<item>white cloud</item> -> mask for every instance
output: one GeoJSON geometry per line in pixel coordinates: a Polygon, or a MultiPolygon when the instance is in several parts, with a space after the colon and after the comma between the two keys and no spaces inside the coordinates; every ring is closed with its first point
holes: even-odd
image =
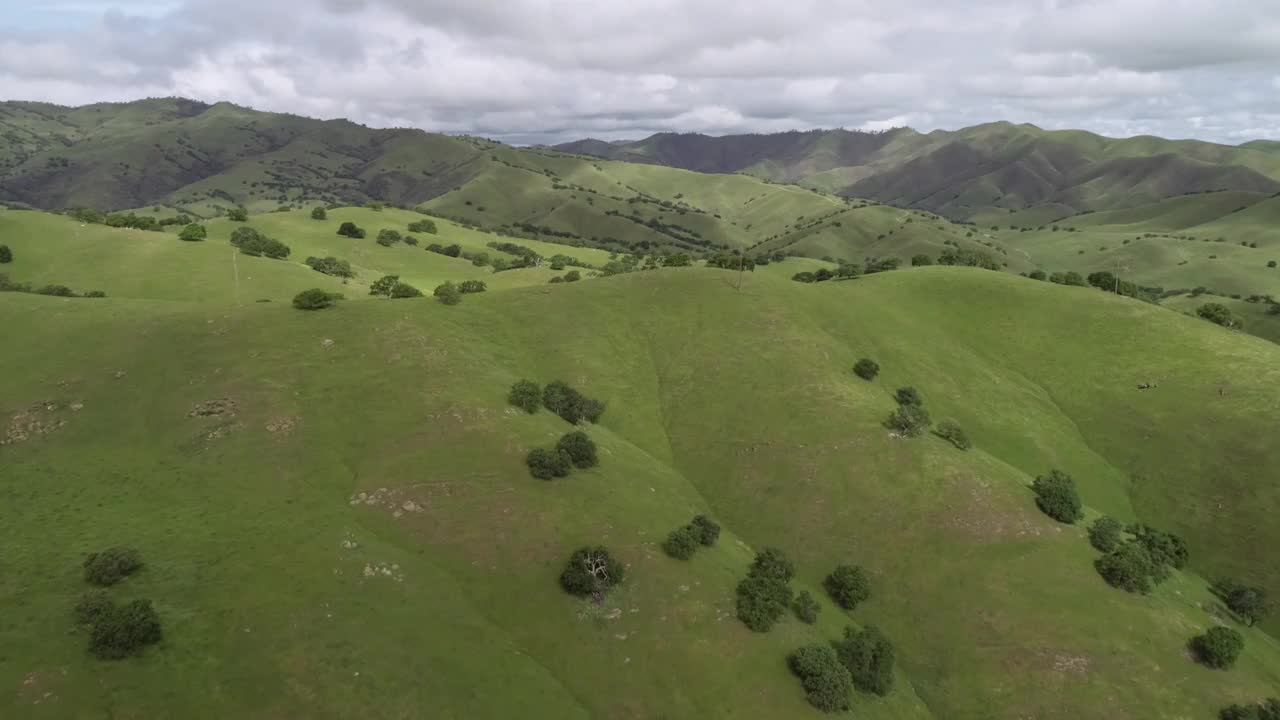
{"type": "Polygon", "coordinates": [[[1001,119],[1114,133],[1136,131],[1234,141],[1276,130],[1280,87],[1280,3],[1234,0],[901,0],[891,3],[802,0],[774,3],[718,0],[350,0],[114,0],[102,4],[68,0],[49,0],[38,9],[13,12],[0,32],[0,97],[76,103],[170,93],[379,125],[413,125],[440,131],[473,131],[516,141],[552,141],[588,135],[616,138],[663,130],[735,132],[838,126],[873,129],[912,124],[924,130],[1001,119]]]}

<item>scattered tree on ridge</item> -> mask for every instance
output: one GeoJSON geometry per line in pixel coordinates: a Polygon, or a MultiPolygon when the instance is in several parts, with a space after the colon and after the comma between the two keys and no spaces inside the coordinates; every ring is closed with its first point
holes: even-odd
{"type": "Polygon", "coordinates": [[[930,424],[930,418],[928,412],[922,407],[918,405],[902,405],[892,413],[886,423],[887,428],[896,431],[905,437],[918,437],[924,434],[930,424]]]}
{"type": "Polygon", "coordinates": [[[390,296],[392,290],[399,281],[399,275],[385,275],[370,285],[369,295],[375,295],[390,296]]]}
{"type": "Polygon", "coordinates": [[[886,695],[892,690],[895,659],[895,652],[892,644],[886,636],[875,627],[869,625],[859,632],[850,627],[846,628],[843,640],[833,643],[839,660],[850,673],[854,685],[862,691],[882,696],[886,695]]]}
{"type": "Polygon", "coordinates": [[[392,289],[390,295],[391,299],[400,299],[422,297],[423,293],[419,289],[404,282],[397,282],[392,289]]]}
{"type": "Polygon", "coordinates": [[[301,292],[294,297],[292,303],[294,308],[302,310],[319,310],[333,307],[343,296],[339,293],[331,293],[319,288],[313,288],[301,292]]]}
{"type": "Polygon", "coordinates": [[[813,624],[817,619],[820,612],[821,608],[815,598],[807,591],[801,591],[796,597],[793,603],[792,608],[793,612],[799,620],[807,624],[813,624]]]}
{"type": "Polygon", "coordinates": [[[456,305],[461,302],[462,296],[457,286],[451,282],[446,282],[436,287],[433,292],[433,296],[441,303],[450,306],[456,305]]]}
{"type": "Polygon", "coordinates": [[[526,463],[532,476],[537,479],[548,480],[554,478],[565,477],[569,474],[572,464],[570,459],[565,454],[553,449],[541,448],[534,448],[527,454],[526,463]]]}
{"type": "Polygon", "coordinates": [[[611,556],[607,549],[602,546],[582,547],[573,553],[560,577],[560,584],[565,591],[578,596],[593,595],[599,597],[625,579],[625,567],[611,556]]]}
{"type": "Polygon", "coordinates": [[[380,230],[375,241],[381,246],[388,247],[401,241],[401,234],[395,229],[385,228],[380,230]]]}
{"type": "Polygon", "coordinates": [[[853,681],[848,670],[840,661],[835,650],[827,644],[818,643],[799,648],[789,656],[787,660],[789,669],[800,678],[806,694],[807,701],[814,707],[824,712],[833,713],[849,710],[849,695],[853,681]]]}
{"type": "Polygon", "coordinates": [[[248,215],[247,210],[243,207],[237,207],[228,211],[228,217],[231,221],[242,222],[247,221],[248,215]]]}
{"type": "Polygon", "coordinates": [[[407,228],[409,232],[418,232],[432,234],[438,234],[438,230],[436,225],[432,219],[423,219],[408,224],[407,228]]]}
{"type": "Polygon", "coordinates": [[[1072,524],[1083,517],[1082,504],[1076,490],[1074,480],[1068,475],[1055,469],[1047,475],[1037,477],[1032,488],[1036,495],[1037,506],[1047,515],[1063,523],[1072,524]]]}
{"type": "Polygon", "coordinates": [[[327,220],[327,211],[325,207],[321,206],[314,207],[310,214],[311,219],[316,220],[327,220]]]}
{"type": "Polygon", "coordinates": [[[694,517],[691,524],[700,543],[704,546],[710,547],[715,545],[717,541],[721,531],[720,525],[706,515],[701,514],[694,517]]]}
{"type": "Polygon", "coordinates": [[[933,265],[933,260],[927,254],[917,254],[911,258],[911,265],[914,267],[933,265]]]}
{"type": "Polygon", "coordinates": [[[524,410],[529,414],[535,414],[542,403],[542,389],[538,384],[528,380],[521,380],[513,384],[509,392],[508,399],[509,403],[524,410]]]}
{"type": "Polygon", "coordinates": [[[464,280],[459,285],[459,292],[463,294],[470,294],[484,292],[488,289],[485,282],[481,280],[464,280]]]}
{"type": "Polygon", "coordinates": [[[556,446],[556,451],[568,457],[575,467],[582,469],[591,468],[598,464],[597,451],[596,445],[585,432],[575,431],[566,434],[560,438],[556,446]]]}
{"type": "Polygon", "coordinates": [[[100,552],[88,554],[83,562],[84,578],[89,583],[100,586],[110,586],[141,569],[143,564],[137,550],[125,547],[111,547],[100,552]]]}
{"type": "Polygon", "coordinates": [[[1206,303],[1197,308],[1196,312],[1199,317],[1224,327],[1238,329],[1243,328],[1243,322],[1238,318],[1233,315],[1229,308],[1220,303],[1206,303]]]}
{"type": "Polygon", "coordinates": [[[1230,669],[1235,663],[1244,646],[1244,638],[1238,631],[1225,627],[1217,626],[1210,629],[1203,634],[1193,638],[1190,643],[1190,648],[1202,664],[1215,669],[1230,669]]]}
{"type": "Polygon", "coordinates": [[[342,222],[337,232],[338,235],[354,239],[360,239],[366,236],[365,230],[357,226],[352,221],[342,222]]]}
{"type": "Polygon", "coordinates": [[[870,584],[862,567],[846,565],[839,565],[824,581],[824,587],[835,602],[846,610],[852,610],[870,597],[870,584]]]}
{"type": "Polygon", "coordinates": [[[192,223],[185,226],[179,235],[180,240],[191,242],[196,242],[205,240],[207,236],[207,232],[204,226],[196,223],[192,223]]]}
{"type": "Polygon", "coordinates": [[[661,545],[667,555],[675,559],[690,560],[699,547],[699,542],[693,527],[689,525],[684,525],[672,531],[661,545]]]}
{"type": "Polygon", "coordinates": [[[855,364],[853,369],[854,373],[863,379],[869,381],[874,380],[880,370],[880,366],[874,361],[868,358],[862,358],[855,364]]]}
{"type": "Polygon", "coordinates": [[[1251,626],[1264,619],[1269,613],[1271,609],[1265,588],[1245,585],[1229,579],[1220,579],[1214,583],[1211,589],[1227,606],[1234,613],[1251,626]]]}
{"type": "Polygon", "coordinates": [[[1094,548],[1105,553],[1113,552],[1122,542],[1123,532],[1123,527],[1120,522],[1108,516],[1104,516],[1097,519],[1090,527],[1088,533],[1089,539],[1094,548]]]}
{"type": "Polygon", "coordinates": [[[1155,585],[1167,578],[1168,572],[1165,566],[1156,561],[1142,545],[1132,542],[1122,542],[1112,551],[1094,561],[1095,569],[1109,585],[1132,593],[1149,594],[1155,585]]]}
{"type": "Polygon", "coordinates": [[[792,590],[788,584],[794,573],[794,566],[781,551],[775,548],[767,548],[758,553],[749,570],[747,578],[740,582],[736,591],[737,599],[736,604],[737,616],[750,629],[757,632],[767,632],[787,610],[792,604],[792,590]]]}
{"type": "Polygon", "coordinates": [[[11,249],[6,245],[0,245],[0,264],[7,264],[13,262],[13,255],[11,249]]]}
{"type": "Polygon", "coordinates": [[[92,654],[102,659],[120,659],[140,652],[145,646],[159,642],[162,637],[161,624],[150,600],[138,599],[120,606],[113,606],[104,610],[94,619],[90,634],[89,648],[92,654]]]}
{"type": "Polygon", "coordinates": [[[923,406],[923,402],[917,390],[913,387],[901,387],[895,393],[895,400],[901,406],[907,406],[911,405],[918,406],[923,406]]]}

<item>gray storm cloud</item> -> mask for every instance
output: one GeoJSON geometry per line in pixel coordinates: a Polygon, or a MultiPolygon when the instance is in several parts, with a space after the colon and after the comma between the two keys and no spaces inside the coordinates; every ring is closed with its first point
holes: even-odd
{"type": "Polygon", "coordinates": [[[501,3],[466,0],[124,0],[102,3],[51,1],[46,10],[60,10],[61,23],[35,22],[18,11],[0,32],[0,97],[72,104],[174,94],[210,101],[226,100],[263,109],[441,131],[478,133],[514,142],[551,142],[580,137],[638,137],[654,131],[757,132],[836,126],[873,129],[907,124],[924,130],[1005,119],[1053,128],[1080,127],[1111,135],[1152,134],[1233,142],[1280,135],[1280,3],[1233,0],[980,0],[964,3],[930,0],[759,3],[739,0],[507,0],[501,3]]]}

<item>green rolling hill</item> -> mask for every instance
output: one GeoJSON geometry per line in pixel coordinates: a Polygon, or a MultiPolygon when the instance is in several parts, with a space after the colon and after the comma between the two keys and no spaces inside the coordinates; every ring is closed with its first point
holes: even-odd
{"type": "MultiPolygon", "coordinates": [[[[838,638],[844,626],[877,625],[897,646],[896,684],[885,698],[854,691],[850,716],[873,718],[1213,717],[1223,705],[1274,696],[1280,677],[1275,619],[1253,629],[1234,620],[1204,581],[1224,574],[1280,592],[1276,523],[1279,453],[1265,431],[1280,409],[1280,346],[1132,299],[969,268],[917,268],[807,286],[787,278],[822,261],[792,258],[745,275],[705,267],[667,268],[548,286],[545,266],[498,273],[416,247],[376,245],[375,232],[424,217],[404,210],[336,207],[323,222],[302,211],[250,215],[247,224],[292,246],[287,261],[232,255],[230,219],[210,220],[206,242],[181,242],[175,234],[114,229],[32,211],[0,210],[0,233],[15,255],[0,271],[17,281],[107,290],[99,300],[0,292],[0,326],[13,341],[0,356],[0,525],[9,530],[0,596],[0,715],[25,718],[116,717],[438,717],[818,717],[784,660],[799,645],[838,638]],[[1057,524],[1037,510],[1029,483],[1055,467],[1075,476],[1088,514],[1144,522],[1187,539],[1191,563],[1144,597],[1108,587],[1097,574],[1084,525],[1057,524]],[[71,609],[82,592],[80,555],[114,545],[138,547],[147,566],[109,591],[119,599],[150,598],[164,623],[164,640],[136,658],[108,663],[91,657],[71,609]],[[600,465],[551,482],[530,478],[524,454],[572,429],[547,410],[530,416],[507,405],[507,389],[518,379],[564,380],[608,404],[601,422],[582,427],[600,447],[600,465]],[[787,616],[770,633],[751,633],[735,618],[734,589],[757,549],[783,548],[823,608],[814,626],[787,616]],[[571,550],[603,542],[627,567],[627,580],[598,603],[565,595],[555,580],[571,550]],[[934,436],[898,438],[882,425],[900,386],[916,386],[935,421],[956,421],[974,442],[967,453],[934,436]],[[368,279],[393,271],[425,288],[440,280],[485,279],[491,288],[451,308],[430,299],[370,298],[368,279]],[[1219,623],[1239,630],[1247,645],[1234,670],[1208,670],[1187,655],[1187,639],[1219,623]],[[663,555],[661,539],[695,513],[709,513],[725,525],[720,542],[683,563],[663,555]],[[844,561],[868,569],[872,598],[848,613],[828,600],[821,579],[844,561]],[[347,286],[298,262],[320,252],[347,256],[358,274],[347,286]],[[286,301],[312,285],[347,293],[334,310],[297,312],[286,301]],[[871,383],[849,372],[858,357],[875,357],[883,372],[871,383]],[[371,231],[362,241],[332,234],[347,219],[371,231]]],[[[743,193],[731,184],[695,189],[693,177],[668,189],[715,218],[743,193]]],[[[441,219],[437,241],[481,252],[496,236],[441,219]]],[[[801,193],[872,224],[892,210],[801,193]]],[[[607,252],[549,243],[536,249],[600,266],[607,252]]],[[[651,193],[658,181],[639,167],[617,180],[651,193]]],[[[578,186],[605,188],[578,165],[555,173],[578,186]]],[[[914,225],[949,228],[942,220],[910,212],[914,225]]]]}

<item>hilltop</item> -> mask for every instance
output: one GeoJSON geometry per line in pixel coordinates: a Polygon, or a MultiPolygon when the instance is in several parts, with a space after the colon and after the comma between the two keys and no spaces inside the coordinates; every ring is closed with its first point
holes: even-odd
{"type": "Polygon", "coordinates": [[[871,198],[887,204],[920,208],[965,220],[994,209],[1019,210],[1045,205],[1059,205],[1069,213],[1131,207],[1175,195],[1221,190],[1273,193],[1280,191],[1280,161],[1268,143],[1261,141],[1240,146],[1145,137],[1114,139],[1082,131],[1047,131],[1032,125],[998,122],[951,131],[921,133],[905,128],[876,133],[836,130],[714,137],[696,134],[661,133],[639,141],[607,144],[588,140],[556,146],[560,150],[635,162],[653,163],[709,172],[743,173],[779,182],[795,183],[844,196],[871,198]]]}
{"type": "MultiPolygon", "coordinates": [[[[1280,676],[1275,620],[1255,629],[1237,622],[1208,590],[1206,579],[1226,575],[1280,591],[1280,565],[1260,548],[1275,546],[1279,454],[1265,432],[1280,407],[1280,346],[1132,299],[971,268],[920,267],[820,285],[790,282],[791,273],[823,262],[791,258],[738,275],[706,266],[602,275],[608,252],[544,243],[540,255],[579,255],[584,281],[549,285],[546,265],[501,272],[400,242],[383,248],[373,236],[426,216],[392,208],[332,208],[323,222],[300,210],[211,220],[203,243],[28,211],[0,210],[0,229],[16,258],[0,270],[16,280],[106,290],[101,299],[0,292],[0,327],[15,341],[0,358],[0,417],[6,422],[0,521],[13,537],[0,590],[0,683],[19,690],[0,701],[10,715],[226,716],[399,717],[430,709],[439,717],[819,717],[783,659],[800,645],[837,639],[845,626],[879,626],[897,647],[896,683],[886,698],[855,691],[852,714],[864,718],[1211,717],[1224,705],[1274,696],[1280,676]],[[164,640],[137,658],[109,663],[89,656],[70,609],[82,591],[80,555],[117,544],[137,547],[147,566],[111,592],[153,600],[164,625],[164,640]],[[507,390],[518,379],[565,380],[607,405],[601,420],[581,427],[599,445],[599,466],[551,482],[530,478],[524,455],[571,429],[550,411],[528,415],[507,405],[507,390]],[[1191,560],[1148,596],[1112,589],[1098,577],[1084,526],[1102,513],[1179,534],[1191,560]],[[823,607],[815,626],[787,617],[769,633],[751,633],[735,618],[734,589],[758,549],[779,546],[823,607]],[[570,551],[605,543],[627,567],[627,580],[598,603],[564,594],[556,579],[570,551]],[[883,427],[898,387],[914,385],[934,419],[956,421],[974,442],[967,453],[936,436],[900,438],[883,427]],[[394,271],[418,285],[482,278],[491,288],[456,305],[369,296],[370,279],[394,271]],[[1077,478],[1087,522],[1061,525],[1039,512],[1028,484],[1055,467],[1077,478]],[[1208,670],[1187,656],[1187,639],[1218,623],[1241,631],[1247,648],[1233,671],[1208,670]],[[698,512],[723,523],[721,541],[683,563],[662,553],[663,537],[698,512]],[[873,595],[850,613],[830,602],[821,582],[838,562],[865,566],[873,595]],[[288,260],[235,255],[228,237],[245,224],[291,245],[288,260]],[[299,312],[287,300],[309,285],[347,294],[332,310],[299,312]],[[342,254],[358,272],[346,285],[300,263],[315,253],[342,254]],[[850,372],[859,357],[876,358],[882,372],[870,383],[850,372]],[[335,237],[334,227],[349,220],[371,231],[365,239],[335,237]]],[[[444,219],[429,239],[475,254],[499,238],[444,219]]]]}

